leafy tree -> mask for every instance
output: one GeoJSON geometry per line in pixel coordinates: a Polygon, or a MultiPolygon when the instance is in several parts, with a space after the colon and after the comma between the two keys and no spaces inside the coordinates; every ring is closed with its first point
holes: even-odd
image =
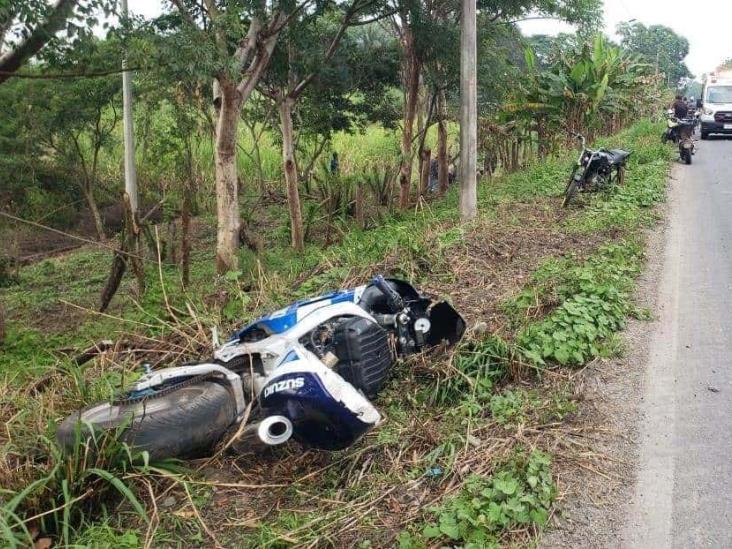
{"type": "MultiPolygon", "coordinates": [[[[392,0],[395,13],[392,26],[402,46],[402,79],[404,94],[404,111],[402,127],[400,173],[400,207],[406,207],[409,201],[414,139],[414,125],[419,101],[420,83],[426,72],[431,72],[434,85],[438,89],[439,104],[439,119],[444,121],[446,106],[445,97],[439,97],[439,89],[444,89],[458,76],[459,60],[459,29],[458,25],[460,5],[454,0],[392,0]]],[[[598,27],[602,18],[602,0],[479,0],[478,7],[484,26],[488,23],[505,24],[530,16],[555,17],[589,29],[598,27]]],[[[440,156],[444,156],[443,144],[438,146],[440,156]]],[[[444,170],[441,177],[446,182],[446,161],[444,170]]],[[[439,134],[444,136],[444,122],[439,134]]]]}
{"type": "MultiPolygon", "coordinates": [[[[27,88],[26,105],[33,113],[33,135],[44,152],[52,154],[56,163],[78,182],[79,188],[90,209],[99,240],[105,240],[104,228],[95,195],[98,191],[99,180],[98,173],[100,153],[112,140],[120,116],[115,107],[119,95],[122,81],[117,74],[103,77],[54,80],[40,80],[27,88]]],[[[60,67],[65,69],[81,65],[87,70],[94,71],[107,66],[110,59],[115,59],[120,47],[114,42],[102,41],[89,37],[73,50],[69,51],[63,59],[52,65],[43,65],[50,68],[60,67]]]]}
{"type": "Polygon", "coordinates": [[[307,176],[335,132],[353,132],[365,129],[368,124],[374,122],[392,128],[398,116],[391,91],[398,86],[399,51],[395,40],[378,25],[350,27],[343,37],[341,46],[328,64],[323,66],[298,102],[295,120],[296,138],[298,153],[307,156],[307,163],[298,170],[307,176]]]}
{"type": "Polygon", "coordinates": [[[656,67],[657,71],[666,74],[668,87],[676,87],[683,78],[693,76],[684,62],[689,52],[689,43],[687,39],[679,35],[667,26],[655,25],[647,27],[643,24],[638,22],[632,23],[626,22],[618,25],[617,32],[622,37],[621,44],[626,51],[639,56],[647,63],[656,67]]]}
{"type": "MultiPolygon", "coordinates": [[[[304,249],[304,235],[295,152],[295,131],[293,121],[293,112],[304,93],[313,83],[320,73],[328,67],[339,48],[348,28],[355,24],[366,24],[360,18],[379,6],[375,0],[353,0],[347,4],[322,11],[317,9],[313,12],[302,11],[292,16],[288,27],[283,33],[283,38],[273,54],[273,62],[269,76],[263,79],[260,88],[276,104],[279,115],[283,149],[283,168],[287,189],[292,245],[298,252],[304,249]]],[[[326,88],[327,79],[321,79],[321,88],[326,88]]]]}
{"type": "Polygon", "coordinates": [[[581,42],[576,34],[560,33],[556,36],[544,35],[534,35],[527,38],[528,45],[533,50],[536,60],[537,66],[542,69],[547,69],[559,61],[562,56],[570,52],[578,46],[581,42]]]}
{"type": "Polygon", "coordinates": [[[531,70],[523,101],[515,110],[531,120],[535,120],[540,139],[546,139],[551,133],[569,131],[566,135],[583,132],[590,137],[603,126],[613,128],[622,125],[619,119],[643,103],[640,99],[642,88],[647,87],[650,91],[654,88],[646,78],[649,66],[620,48],[611,45],[603,35],[598,34],[592,43],[586,43],[564,56],[547,70],[539,70],[532,49],[527,49],[527,64],[531,70]]]}
{"type": "Polygon", "coordinates": [[[98,24],[97,14],[102,9],[108,16],[116,2],[112,0],[58,0],[51,5],[44,1],[30,0],[3,0],[0,4],[0,83],[4,82],[27,61],[42,50],[49,42],[54,43],[57,47],[75,45],[75,38],[89,36],[93,27],[98,24]],[[60,36],[56,33],[63,30],[67,31],[60,36]]]}
{"type": "Polygon", "coordinates": [[[599,28],[602,22],[602,10],[603,4],[602,0],[478,0],[478,9],[494,21],[513,21],[531,17],[538,17],[555,18],[579,25],[583,30],[590,32],[599,28]]]}

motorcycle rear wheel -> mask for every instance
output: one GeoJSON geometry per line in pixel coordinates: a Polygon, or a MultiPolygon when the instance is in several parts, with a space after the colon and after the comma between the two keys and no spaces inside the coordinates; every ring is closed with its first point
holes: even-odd
{"type": "Polygon", "coordinates": [[[132,398],[116,402],[100,402],[78,411],[66,418],[58,427],[56,437],[61,447],[70,454],[78,444],[90,440],[102,433],[120,430],[119,439],[128,444],[137,452],[148,451],[151,460],[175,457],[179,458],[197,456],[214,446],[236,419],[236,405],[232,393],[222,384],[210,379],[189,385],[183,384],[179,388],[142,398],[132,398]]]}

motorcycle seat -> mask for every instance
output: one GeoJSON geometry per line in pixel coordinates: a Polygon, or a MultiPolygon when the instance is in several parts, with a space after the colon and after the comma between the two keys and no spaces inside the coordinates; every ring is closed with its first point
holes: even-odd
{"type": "Polygon", "coordinates": [[[626,161],[632,153],[630,152],[619,149],[612,149],[606,151],[610,158],[610,162],[613,164],[622,164],[626,161]]]}

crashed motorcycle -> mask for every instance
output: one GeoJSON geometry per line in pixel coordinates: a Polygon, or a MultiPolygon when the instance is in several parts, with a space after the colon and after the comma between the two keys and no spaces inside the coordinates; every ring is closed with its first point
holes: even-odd
{"type": "Polygon", "coordinates": [[[667,115],[667,128],[661,138],[664,143],[671,142],[678,145],[680,160],[688,165],[692,164],[692,157],[695,153],[695,144],[693,140],[693,133],[698,121],[695,118],[679,119],[673,116],[673,111],[669,111],[667,115]]]}
{"type": "Polygon", "coordinates": [[[567,207],[578,192],[592,192],[606,190],[614,183],[622,185],[624,181],[626,164],[632,152],[619,149],[602,149],[594,150],[587,147],[585,137],[577,133],[576,138],[581,144],[582,151],[572,171],[564,193],[563,207],[567,207]]]}
{"type": "Polygon", "coordinates": [[[203,455],[228,434],[238,433],[235,448],[243,452],[281,445],[293,439],[309,447],[330,450],[346,448],[380,422],[381,415],[371,401],[385,384],[395,360],[443,343],[454,344],[461,338],[466,326],[461,316],[447,302],[430,300],[405,281],[375,277],[370,284],[301,301],[260,318],[234,333],[230,340],[215,350],[212,361],[146,372],[132,387],[111,401],[94,404],[69,416],[58,426],[57,439],[63,448],[71,451],[82,437],[88,440],[100,432],[111,431],[137,451],[147,451],[151,459],[203,455]]]}

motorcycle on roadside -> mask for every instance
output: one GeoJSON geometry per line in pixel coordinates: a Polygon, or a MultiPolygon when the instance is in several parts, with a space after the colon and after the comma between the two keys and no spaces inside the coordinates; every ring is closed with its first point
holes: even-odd
{"type": "Polygon", "coordinates": [[[692,165],[692,158],[696,151],[696,146],[693,137],[694,131],[698,123],[697,119],[693,117],[682,119],[676,118],[671,110],[667,114],[667,128],[662,137],[663,143],[671,142],[678,145],[680,160],[688,165],[692,165]]]}
{"type": "Polygon", "coordinates": [[[567,207],[578,192],[590,192],[606,190],[614,183],[618,185],[623,185],[625,176],[626,165],[631,152],[619,149],[602,149],[594,150],[587,147],[585,137],[577,133],[576,138],[581,144],[582,151],[573,169],[566,187],[562,206],[567,207]]]}
{"type": "Polygon", "coordinates": [[[258,319],[234,333],[230,340],[216,349],[210,361],[146,372],[133,386],[110,400],[97,403],[71,414],[59,425],[56,435],[61,447],[67,452],[107,431],[139,452],[146,451],[150,459],[195,457],[206,453],[223,439],[229,439],[237,451],[248,452],[281,445],[293,438],[307,447],[334,450],[348,447],[382,420],[372,401],[387,380],[395,360],[441,344],[455,344],[462,336],[466,326],[461,316],[446,301],[433,301],[405,281],[378,276],[366,285],[300,301],[258,319]]]}

